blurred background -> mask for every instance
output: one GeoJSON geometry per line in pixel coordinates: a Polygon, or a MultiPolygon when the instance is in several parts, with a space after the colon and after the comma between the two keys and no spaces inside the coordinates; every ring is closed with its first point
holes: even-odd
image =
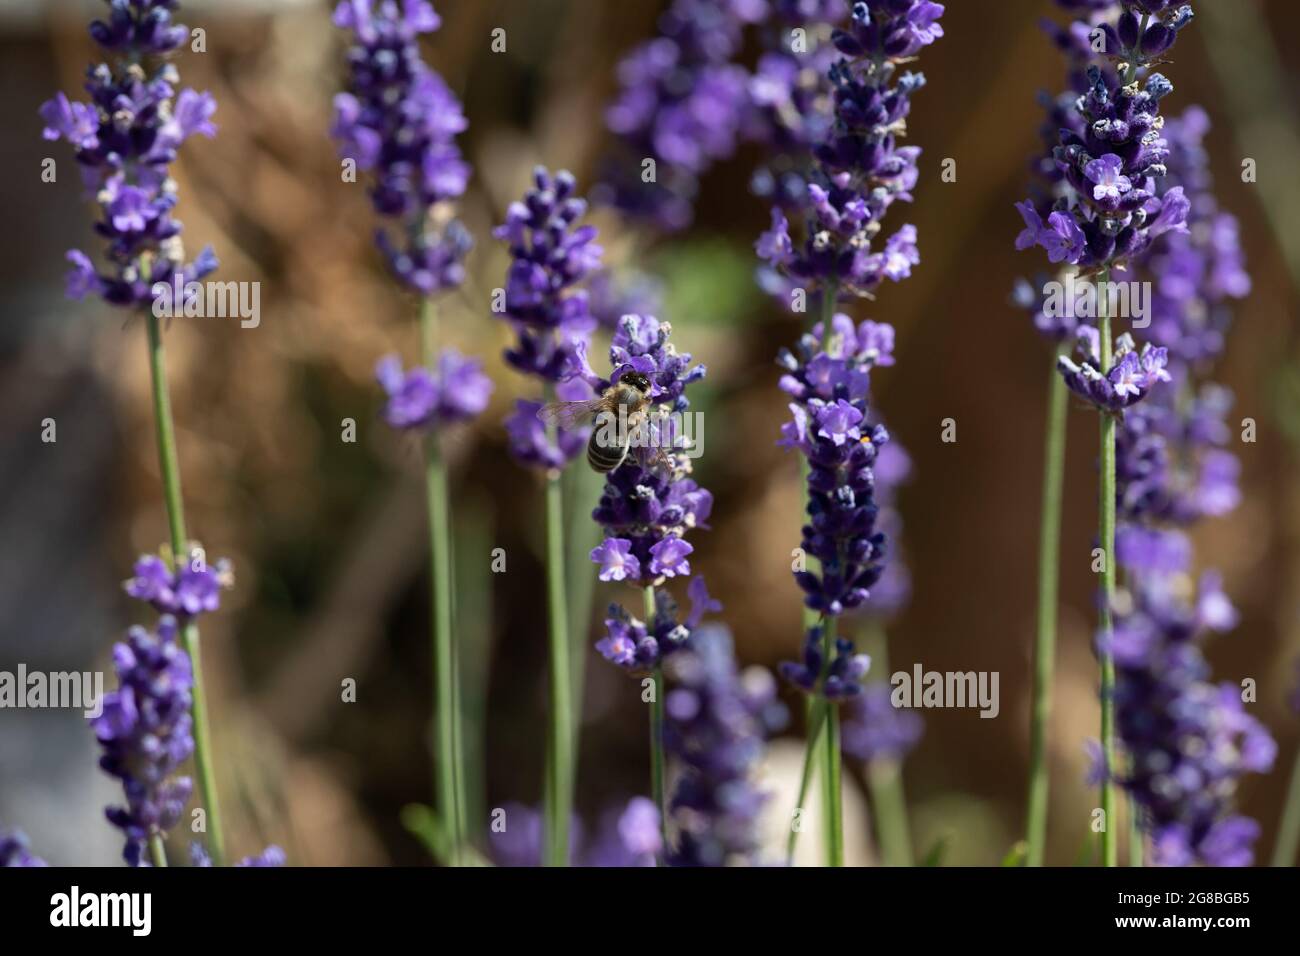
{"type": "MultiPolygon", "coordinates": [[[[344,43],[325,0],[191,0],[180,20],[207,29],[207,53],[179,57],[183,83],[216,95],[218,138],[189,142],[176,168],[187,240],[216,247],[223,280],[260,281],[262,322],[255,330],[217,319],[175,322],[166,338],[190,532],[213,555],[233,560],[237,585],[204,623],[205,662],[228,836],[236,856],[277,841],[296,865],[423,864],[428,852],[401,824],[403,806],[432,799],[431,694],[425,528],[417,449],[381,425],[373,364],[386,351],[417,354],[416,303],[391,282],[371,241],[376,222],[362,185],[343,184],[329,129],[332,98],[344,81],[344,43]],[[358,702],[340,703],[340,680],[356,678],[358,702]],[[340,440],[347,418],[357,422],[357,442],[340,440]]],[[[1042,267],[1041,255],[1012,250],[1040,119],[1036,92],[1061,86],[1062,64],[1036,22],[1056,9],[1046,0],[951,1],[943,38],[925,52],[908,135],[923,151],[915,205],[893,212],[919,229],[922,266],[852,312],[897,326],[898,364],[875,375],[876,399],[915,466],[900,499],[914,598],[888,629],[891,669],[1000,671],[1001,715],[986,721],[973,710],[933,710],[904,774],[918,856],[943,841],[946,864],[998,863],[1023,832],[1041,449],[1049,349],[1007,298],[1015,277],[1042,267]],[[940,181],[942,159],[956,159],[956,182],[940,181]],[[957,442],[941,442],[943,419],[956,419],[957,442]]],[[[73,95],[96,52],[84,29],[98,2],[0,0],[0,170],[7,226],[0,240],[0,669],[107,670],[110,644],[142,613],[120,590],[135,557],[166,539],[149,401],[144,326],[96,302],[63,299],[64,251],[95,241],[68,150],[42,140],[37,107],[59,89],[73,95]],[[58,159],[58,182],[40,181],[44,157],[58,159]],[[57,420],[57,444],[40,440],[44,418],[57,420]]],[[[458,595],[477,810],[541,799],[545,661],[540,484],[507,456],[501,419],[531,388],[499,358],[509,332],[488,310],[508,260],[489,233],[538,163],[572,170],[588,191],[613,143],[603,121],[619,58],[656,31],[658,0],[443,0],[425,56],[463,99],[471,128],[459,139],[475,173],[461,213],[477,240],[465,287],[440,305],[449,342],[484,359],[497,387],[488,413],[453,439],[458,595]],[[488,572],[491,549],[505,548],[506,573],[488,572]],[[506,30],[507,51],[491,52],[493,29],[506,30]]],[[[1177,84],[1168,112],[1199,102],[1214,123],[1208,143],[1221,204],[1239,217],[1254,291],[1238,308],[1219,376],[1238,396],[1234,416],[1258,421],[1258,442],[1239,445],[1244,501],[1234,514],[1197,530],[1197,556],[1223,569],[1242,624],[1207,649],[1218,680],[1257,680],[1256,713],[1279,741],[1278,768],[1242,785],[1240,807],[1262,823],[1261,857],[1271,848],[1300,728],[1285,702],[1300,651],[1300,326],[1300,185],[1295,131],[1300,48],[1273,43],[1300,30],[1300,7],[1285,0],[1203,0],[1168,72],[1177,84]],[[1257,159],[1258,183],[1240,182],[1241,158],[1257,159]]],[[[722,602],[742,663],[773,666],[800,648],[800,602],[789,571],[801,513],[797,460],[773,444],[787,411],[772,359],[799,327],[755,287],[752,244],[769,215],[748,184],[762,151],[748,144],[707,173],[691,229],[662,238],[601,209],[594,215],[611,265],[632,264],[660,280],[676,343],[710,368],[692,400],[712,424],[696,477],[715,494],[713,529],[695,534],[693,564],[722,602]]],[[[1070,419],[1048,861],[1079,859],[1095,797],[1084,785],[1085,739],[1097,733],[1096,669],[1092,654],[1095,418],[1076,409],[1070,419]]],[[[51,863],[117,863],[122,844],[101,813],[121,792],[96,766],[96,745],[79,711],[0,710],[0,824],[22,827],[51,863]]],[[[576,475],[570,486],[575,602],[594,601],[586,632],[577,809],[592,825],[610,805],[649,788],[640,688],[593,653],[602,608],[638,596],[594,581],[590,512],[598,486],[576,475]]],[[[797,724],[772,745],[765,771],[777,817],[792,807],[802,745],[797,724]]],[[[862,774],[854,768],[846,804],[850,861],[873,860],[862,774]]]]}

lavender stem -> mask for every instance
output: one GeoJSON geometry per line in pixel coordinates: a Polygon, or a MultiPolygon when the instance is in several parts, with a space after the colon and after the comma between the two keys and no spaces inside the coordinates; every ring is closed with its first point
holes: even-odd
{"type": "MultiPolygon", "coordinates": [[[[1099,533],[1103,559],[1100,611],[1099,655],[1101,676],[1100,695],[1100,733],[1105,772],[1101,787],[1101,804],[1105,828],[1101,834],[1103,865],[1109,867],[1117,866],[1117,842],[1114,828],[1115,802],[1114,779],[1114,699],[1115,665],[1108,646],[1112,635],[1112,605],[1115,593],[1116,450],[1115,439],[1115,415],[1100,409],[1100,428],[1099,533]]],[[[1107,376],[1112,366],[1112,347],[1108,295],[1104,290],[1098,297],[1100,353],[1100,372],[1107,376]]],[[[1099,288],[1107,291],[1111,272],[1108,266],[1099,275],[1099,288]]]]}
{"type": "Polygon", "coordinates": [[[1046,757],[1046,746],[1051,707],[1058,609],[1059,547],[1066,438],[1067,389],[1056,369],[1056,359],[1070,347],[1063,343],[1055,354],[1049,374],[1049,393],[1040,520],[1037,621],[1031,725],[1031,742],[1027,818],[1027,844],[1026,865],[1036,867],[1044,864],[1049,796],[1049,775],[1046,757]]]}
{"type": "MultiPolygon", "coordinates": [[[[166,373],[165,351],[161,337],[160,320],[151,311],[145,316],[150,354],[151,387],[159,462],[170,534],[173,565],[188,560],[188,554],[178,460],[166,373]]],[[[191,711],[195,744],[194,758],[200,790],[207,813],[207,839],[210,858],[215,866],[223,865],[224,847],[208,726],[206,700],[202,675],[199,632],[192,620],[182,628],[183,641],[191,663],[193,682],[191,711]]]]}
{"type": "MultiPolygon", "coordinates": [[[[881,758],[872,760],[867,767],[867,777],[875,818],[878,843],[882,860],[886,866],[914,866],[914,858],[902,773],[902,759],[881,758]]],[[[882,683],[888,683],[888,655],[887,636],[882,626],[874,621],[867,626],[864,644],[871,654],[873,671],[882,675],[882,683]]]]}
{"type": "Polygon", "coordinates": [[[1294,865],[1296,859],[1297,849],[1300,845],[1300,753],[1297,753],[1288,788],[1282,816],[1271,862],[1273,867],[1285,867],[1294,865]]]}
{"type": "MultiPolygon", "coordinates": [[[[439,431],[431,430],[425,437],[425,478],[430,540],[430,555],[436,738],[435,787],[439,813],[450,838],[450,861],[453,866],[460,865],[464,834],[462,830],[463,815],[460,809],[457,759],[462,750],[458,715],[457,668],[452,632],[451,550],[446,465],[441,452],[439,431]]],[[[432,297],[425,296],[421,301],[420,320],[424,364],[431,369],[437,367],[436,319],[432,297]]]]}
{"type": "Polygon", "coordinates": [[[149,841],[150,856],[152,864],[155,868],[166,868],[168,865],[163,840],[160,833],[155,832],[150,834],[149,841]]]}
{"type": "MultiPolygon", "coordinates": [[[[571,693],[570,635],[567,609],[562,474],[559,469],[549,469],[546,481],[546,529],[547,559],[546,564],[549,619],[549,666],[550,716],[546,781],[545,818],[546,822],[544,859],[547,866],[568,866],[570,816],[572,811],[574,726],[571,693]]],[[[547,425],[547,441],[550,446],[556,447],[556,427],[553,422],[547,425]]],[[[553,382],[546,382],[543,400],[548,403],[555,399],[553,382]]]]}
{"type": "MultiPolygon", "coordinates": [[[[653,695],[650,711],[650,741],[652,797],[659,812],[662,853],[668,855],[667,831],[667,810],[665,794],[664,713],[664,683],[662,666],[656,666],[653,672],[653,695]]],[[[654,584],[644,587],[644,604],[647,628],[651,627],[656,608],[654,584]]]]}
{"type": "MultiPolygon", "coordinates": [[[[820,752],[818,748],[826,708],[822,699],[814,696],[810,697],[806,716],[808,725],[807,740],[796,807],[796,812],[802,812],[810,784],[815,757],[820,752]]],[[[795,827],[793,821],[787,843],[787,857],[789,865],[793,865],[797,840],[800,829],[795,827]]]]}
{"type": "MultiPolygon", "coordinates": [[[[841,795],[841,758],[839,736],[839,717],[836,703],[827,696],[824,700],[825,717],[823,793],[827,813],[826,840],[827,862],[832,867],[844,866],[841,795]]],[[[823,622],[823,652],[827,667],[834,658],[836,617],[828,614],[823,622]]]]}

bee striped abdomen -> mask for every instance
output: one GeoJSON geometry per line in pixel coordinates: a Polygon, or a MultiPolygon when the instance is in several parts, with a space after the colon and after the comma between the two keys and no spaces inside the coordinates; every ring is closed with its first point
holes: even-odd
{"type": "Polygon", "coordinates": [[[587,459],[590,466],[598,473],[608,473],[620,465],[628,453],[627,435],[619,436],[613,434],[615,429],[608,430],[597,427],[592,433],[587,445],[587,459]]]}

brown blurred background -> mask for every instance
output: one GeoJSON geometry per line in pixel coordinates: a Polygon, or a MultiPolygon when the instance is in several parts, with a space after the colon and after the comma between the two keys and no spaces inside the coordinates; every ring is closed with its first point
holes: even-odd
{"type": "MultiPolygon", "coordinates": [[[[223,279],[261,282],[262,326],[248,330],[222,319],[177,322],[166,337],[190,529],[212,555],[232,558],[238,584],[203,630],[229,841],[242,854],[276,840],[298,865],[422,863],[428,855],[398,820],[402,806],[431,796],[427,724],[431,712],[423,510],[414,449],[380,425],[372,366],[385,351],[416,354],[415,302],[394,289],[370,241],[376,223],[362,187],[343,184],[328,129],[331,99],[343,81],[343,43],[324,1],[191,2],[180,19],[207,30],[208,53],[180,56],[183,83],[216,95],[218,138],[189,142],[176,169],[188,242],[216,247],[223,279]],[[339,680],[357,679],[358,703],[339,703],[339,680]],[[344,418],[357,420],[357,443],[340,441],[344,418]]],[[[927,734],[905,770],[918,851],[948,837],[947,863],[997,863],[1023,830],[1041,444],[1049,350],[1007,298],[1014,277],[1042,267],[1041,257],[1011,248],[1040,117],[1035,92],[1059,87],[1063,68],[1036,21],[1056,11],[1047,0],[952,1],[943,20],[946,36],[922,55],[928,86],[915,99],[909,138],[924,149],[915,206],[894,213],[919,227],[922,265],[854,312],[898,327],[898,365],[876,375],[878,403],[915,462],[914,478],[901,494],[914,601],[889,630],[891,666],[1001,672],[1001,716],[982,721],[974,711],[926,711],[927,734]],[[957,420],[957,443],[940,442],[942,419],[957,420]],[[957,182],[941,182],[940,161],[957,160],[957,182]]],[[[74,94],[95,51],[83,27],[98,3],[0,3],[0,166],[7,217],[0,235],[0,668],[107,669],[109,644],[141,613],[119,590],[135,556],[166,538],[151,425],[143,327],[98,303],[62,299],[63,252],[94,243],[67,147],[41,141],[37,106],[59,89],[74,94]],[[58,159],[59,182],[39,181],[43,157],[58,159]],[[43,418],[57,419],[58,443],[40,442],[43,418]]],[[[487,308],[507,261],[489,233],[536,163],[572,169],[587,189],[609,142],[602,118],[619,56],[654,32],[659,1],[445,0],[426,56],[463,98],[471,129],[460,139],[475,174],[461,212],[478,241],[465,288],[441,306],[449,341],[485,359],[497,387],[490,410],[455,442],[454,492],[472,716],[487,738],[480,808],[540,796],[545,653],[538,483],[507,457],[500,423],[513,399],[533,391],[499,359],[508,334],[487,308]],[[507,573],[487,574],[489,549],[506,549],[507,573]],[[507,30],[507,53],[490,52],[493,28],[507,30]]],[[[1297,34],[1300,8],[1286,1],[1198,0],[1197,19],[1177,48],[1169,113],[1200,102],[1215,124],[1208,143],[1222,205],[1239,216],[1254,292],[1238,308],[1220,378],[1237,393],[1235,415],[1259,422],[1258,443],[1241,446],[1244,502],[1235,514],[1197,531],[1197,557],[1222,568],[1243,622],[1208,649],[1218,679],[1258,681],[1257,714],[1281,745],[1277,770],[1242,786],[1241,808],[1261,822],[1267,857],[1300,733],[1284,702],[1300,649],[1300,527],[1297,254],[1296,48],[1265,49],[1243,23],[1259,17],[1266,42],[1297,34]],[[1241,157],[1258,160],[1259,183],[1240,182],[1241,157]]],[[[664,280],[675,341],[710,367],[694,403],[716,422],[697,475],[717,499],[712,530],[695,535],[697,565],[724,604],[742,662],[770,665],[798,650],[800,606],[788,569],[800,519],[796,461],[772,444],[785,411],[772,358],[797,327],[754,288],[752,244],[768,214],[746,187],[760,152],[749,146],[708,174],[692,230],[660,241],[601,211],[596,217],[610,263],[633,263],[664,280]]],[[[1069,436],[1049,861],[1072,863],[1084,842],[1094,795],[1083,786],[1085,738],[1096,734],[1095,664],[1091,654],[1096,433],[1092,415],[1072,411],[1069,436]]],[[[51,863],[114,862],[121,846],[100,808],[117,797],[80,715],[70,711],[0,712],[0,824],[22,826],[51,863]]],[[[611,801],[648,789],[643,710],[634,685],[595,656],[588,636],[578,808],[592,822],[611,801]]],[[[800,741],[792,735],[772,748],[771,786],[792,789],[800,741]]],[[[851,858],[868,860],[861,799],[849,800],[851,858]]],[[[575,551],[587,533],[591,488],[576,487],[575,551]]],[[[595,607],[636,596],[596,584],[595,607]]]]}

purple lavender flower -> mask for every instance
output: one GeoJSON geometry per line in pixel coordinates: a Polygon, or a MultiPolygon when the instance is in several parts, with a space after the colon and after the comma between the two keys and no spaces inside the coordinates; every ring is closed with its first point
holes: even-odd
{"type": "MultiPolygon", "coordinates": [[[[559,430],[554,443],[548,438],[545,426],[537,417],[543,403],[520,399],[515,402],[515,410],[504,422],[510,454],[520,463],[547,469],[562,469],[567,463],[580,454],[586,446],[587,436],[585,432],[559,430]]],[[[580,387],[577,395],[572,398],[565,397],[568,393],[563,384],[557,391],[561,400],[581,400],[590,396],[590,390],[580,380],[575,383],[580,387]]]]}
{"type": "Polygon", "coordinates": [[[665,855],[669,866],[718,866],[759,863],[758,817],[767,798],[754,781],[767,738],[785,724],[786,713],[777,700],[775,682],[767,671],[755,668],[738,675],[729,632],[719,626],[706,626],[693,631],[687,649],[672,657],[667,666],[673,686],[666,698],[665,747],[678,760],[681,772],[669,803],[669,821],[677,839],[665,855]]]}
{"type": "MultiPolygon", "coordinates": [[[[753,110],[753,136],[766,146],[765,162],[751,177],[751,190],[758,196],[794,212],[807,194],[812,150],[828,136],[834,120],[833,100],[830,94],[829,71],[839,54],[834,45],[814,36],[821,31],[829,32],[841,25],[848,15],[849,4],[844,0],[779,0],[771,5],[771,15],[764,31],[764,51],[748,84],[753,110]],[[802,29],[811,36],[806,50],[795,50],[791,42],[793,28],[802,29]]],[[[761,279],[766,284],[778,284],[776,275],[768,272],[761,279]]]]}
{"type": "Polygon", "coordinates": [[[1112,412],[1127,408],[1143,399],[1157,383],[1171,381],[1167,368],[1167,349],[1146,343],[1137,353],[1131,334],[1125,333],[1116,340],[1113,364],[1105,375],[1100,370],[1099,339],[1095,326],[1080,326],[1075,344],[1083,362],[1077,363],[1065,356],[1058,357],[1058,367],[1071,391],[1099,408],[1112,412]]]}
{"type": "Polygon", "coordinates": [[[163,834],[178,822],[192,790],[190,778],[172,776],[194,751],[190,711],[193,682],[189,658],[177,642],[178,620],[169,615],[161,617],[153,632],[137,626],[128,631],[127,641],[114,645],[114,663],[119,682],[118,689],[104,694],[102,713],[89,721],[103,750],[100,760],[101,769],[122,781],[127,806],[108,807],[106,818],[126,835],[124,858],[130,866],[142,866],[149,838],[163,834]]]}
{"type": "Polygon", "coordinates": [[[910,478],[911,460],[899,442],[893,438],[879,450],[873,469],[875,480],[875,497],[878,508],[877,525],[890,543],[891,560],[887,562],[880,578],[870,590],[869,596],[860,609],[861,613],[876,619],[890,618],[900,612],[908,602],[911,592],[911,579],[908,568],[902,556],[903,517],[896,500],[898,488],[910,478]]]}
{"type": "Polygon", "coordinates": [[[875,681],[845,707],[841,729],[841,749],[846,754],[867,762],[901,762],[920,740],[924,731],[924,721],[916,711],[907,707],[895,707],[892,702],[890,684],[875,681]]]}
{"type": "Polygon", "coordinates": [[[1231,796],[1240,777],[1270,770],[1277,748],[1266,729],[1244,710],[1239,688],[1229,682],[1218,686],[1208,683],[1209,668],[1198,646],[1206,630],[1231,627],[1232,617],[1221,610],[1226,601],[1213,577],[1203,578],[1194,601],[1184,598],[1178,575],[1143,573],[1133,589],[1133,609],[1118,616],[1110,645],[1117,671],[1115,691],[1117,727],[1130,756],[1130,771],[1119,779],[1142,808],[1144,830],[1150,832],[1156,865],[1249,866],[1258,826],[1231,813],[1231,796]]]}
{"type": "Polygon", "coordinates": [[[441,21],[428,1],[415,0],[341,0],[334,13],[334,26],[353,32],[353,43],[348,53],[350,72],[349,91],[335,96],[335,118],[331,133],[339,144],[341,154],[375,175],[370,194],[377,214],[395,221],[397,240],[385,228],[377,231],[376,242],[396,276],[409,287],[426,296],[461,284],[464,278],[463,259],[473,244],[470,235],[450,216],[449,203],[464,194],[470,172],[454,141],[467,126],[460,104],[438,73],[427,67],[420,54],[418,36],[438,30],[441,21]]]}
{"type": "MultiPolygon", "coordinates": [[[[628,459],[608,474],[602,496],[592,518],[605,529],[606,539],[592,554],[592,560],[602,565],[601,580],[626,580],[642,584],[690,574],[689,556],[694,549],[683,537],[696,528],[705,527],[712,508],[712,494],[691,479],[691,460],[684,446],[688,437],[669,413],[683,413],[690,407],[685,388],[705,376],[705,367],[692,362],[691,354],[679,352],[670,340],[671,327],[650,316],[624,315],[620,320],[610,348],[611,381],[632,368],[649,378],[652,387],[650,412],[645,426],[636,432],[645,438],[629,451],[628,459]]],[[[597,389],[607,384],[588,370],[584,373],[597,389]]]]}
{"type": "Polygon", "coordinates": [[[1055,201],[1049,213],[1029,202],[1018,205],[1027,227],[1016,242],[1019,249],[1035,244],[1046,248],[1050,259],[1100,271],[1143,252],[1157,236],[1172,230],[1184,231],[1188,205],[1180,187],[1158,193],[1155,182],[1167,173],[1168,144],[1160,134],[1163,121],[1159,114],[1159,102],[1173,90],[1168,80],[1158,72],[1148,75],[1142,85],[1122,85],[1113,72],[1093,63],[1086,69],[1087,89],[1075,103],[1079,122],[1060,128],[1060,139],[1052,154],[1067,195],[1055,201]]]}
{"type": "Polygon", "coordinates": [[[19,830],[8,831],[0,829],[0,868],[13,867],[31,868],[48,866],[45,861],[33,855],[30,851],[30,846],[27,838],[23,832],[19,830]]]}
{"type": "Polygon", "coordinates": [[[881,221],[894,200],[909,200],[917,177],[918,147],[897,146],[897,139],[905,133],[911,95],[925,84],[923,76],[909,72],[898,75],[899,63],[943,34],[937,22],[944,8],[927,0],[895,2],[854,3],[848,29],[834,31],[834,44],[842,55],[827,71],[833,93],[833,119],[814,151],[816,165],[808,174],[799,212],[804,224],[804,240],[795,242],[785,209],[773,208],[771,229],[760,237],[755,248],[768,265],[801,285],[834,290],[838,298],[869,294],[884,278],[895,282],[910,275],[911,266],[919,262],[914,227],[906,225],[891,235],[877,252],[871,248],[881,231],[881,221]]]}
{"type": "Polygon", "coordinates": [[[883,572],[886,537],[877,527],[879,509],[875,499],[874,467],[880,450],[888,441],[888,432],[880,425],[871,423],[869,403],[869,373],[875,366],[892,364],[893,327],[868,321],[855,326],[846,315],[836,314],[828,334],[820,323],[801,339],[796,354],[784,350],[778,361],[785,371],[780,386],[797,401],[790,405],[794,420],[783,427],[782,445],[798,448],[809,459],[809,523],[803,528],[803,551],[820,562],[820,570],[795,572],[809,608],[836,616],[863,605],[883,572]]]}
{"type": "Polygon", "coordinates": [[[377,365],[375,376],[389,397],[382,414],[389,426],[400,429],[418,429],[439,426],[472,418],[486,409],[493,387],[492,382],[482,371],[482,361],[463,357],[453,348],[440,353],[435,373],[418,366],[407,372],[403,371],[400,359],[395,355],[386,356],[377,365]]]}
{"type": "Polygon", "coordinates": [[[853,642],[844,638],[836,638],[833,658],[828,667],[825,661],[823,628],[819,626],[807,630],[802,662],[780,662],[779,670],[780,675],[807,694],[817,694],[829,700],[846,700],[860,695],[863,691],[862,680],[869,671],[871,660],[869,655],[856,653],[853,642]]]}
{"type": "Polygon", "coordinates": [[[134,576],[122,585],[129,596],[148,603],[161,614],[170,615],[184,622],[204,613],[215,611],[219,606],[220,590],[233,586],[233,576],[229,560],[221,559],[211,564],[199,558],[197,550],[193,557],[174,570],[160,557],[153,555],[140,556],[134,567],[134,576]]]}
{"type": "MultiPolygon", "coordinates": [[[[578,401],[593,397],[591,382],[597,380],[586,359],[590,336],[596,325],[583,284],[600,270],[601,249],[596,243],[596,227],[578,224],[587,211],[587,203],[575,194],[576,180],[565,170],[553,175],[541,166],[534,169],[534,186],[508,208],[505,223],[493,230],[494,237],[507,242],[511,259],[500,310],[518,338],[505,352],[506,361],[521,372],[555,384],[559,400],[578,401]]],[[[506,422],[512,454],[522,463],[560,468],[585,448],[586,434],[561,430],[553,442],[534,415],[527,421],[529,403],[518,402],[515,414],[506,422]]]]}
{"type": "Polygon", "coordinates": [[[73,267],[67,278],[67,294],[76,300],[95,293],[111,304],[131,308],[149,308],[156,302],[171,307],[171,291],[178,275],[182,286],[202,279],[218,266],[210,247],[187,263],[180,223],[172,217],[177,187],[168,170],[183,142],[193,135],[214,136],[216,127],[209,120],[217,105],[209,94],[186,89],[176,92],[178,74],[173,64],[156,62],[156,57],[171,52],[187,38],[189,29],[172,21],[175,0],[113,1],[108,19],[93,22],[89,32],[104,51],[119,55],[115,65],[100,64],[89,69],[85,86],[90,103],[70,102],[62,92],[41,106],[45,140],[65,140],[73,147],[87,194],[94,197],[103,215],[95,230],[107,241],[102,267],[78,249],[66,255],[73,267]]]}
{"type": "Polygon", "coordinates": [[[730,61],[739,51],[744,25],[759,21],[766,11],[762,0],[675,0],[660,20],[658,36],[632,50],[618,65],[619,93],[605,112],[606,125],[620,140],[619,156],[605,161],[602,181],[595,193],[597,200],[670,232],[689,226],[700,176],[716,161],[729,157],[751,121],[746,70],[730,61]],[[654,180],[644,181],[642,163],[647,158],[655,161],[654,180]]]}
{"type": "Polygon", "coordinates": [[[685,646],[691,634],[699,625],[704,615],[721,609],[721,605],[710,597],[703,577],[696,575],[687,588],[690,609],[684,620],[680,618],[678,605],[669,592],[658,588],[655,593],[655,614],[651,620],[643,621],[635,617],[619,604],[611,604],[605,622],[606,636],[596,643],[596,650],[608,661],[632,675],[650,674],[668,657],[685,646]]]}
{"type": "Polygon", "coordinates": [[[1159,521],[1183,527],[1205,517],[1227,515],[1242,499],[1238,483],[1240,464],[1236,456],[1224,447],[1230,438],[1225,418],[1233,403],[1230,391],[1207,382],[1193,395],[1181,369],[1180,387],[1175,394],[1163,394],[1127,412],[1117,433],[1117,508],[1123,521],[1159,521]]]}

